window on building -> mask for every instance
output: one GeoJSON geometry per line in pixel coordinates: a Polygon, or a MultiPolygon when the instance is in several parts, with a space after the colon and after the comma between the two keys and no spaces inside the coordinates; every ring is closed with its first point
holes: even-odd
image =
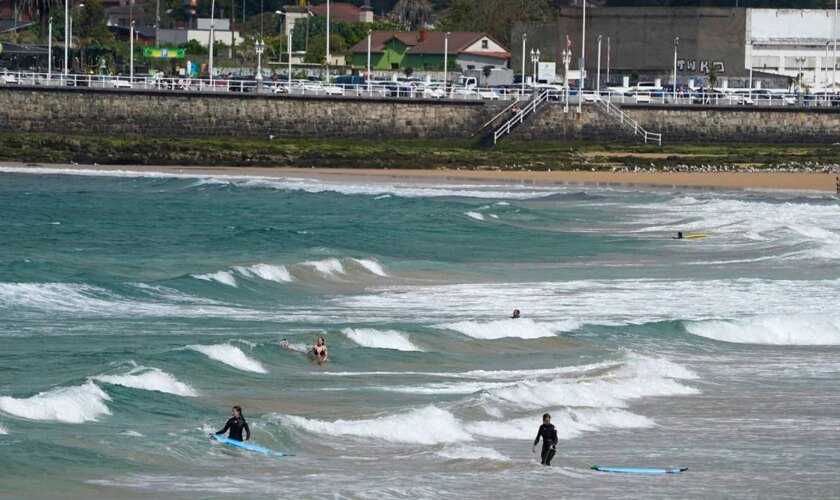
{"type": "Polygon", "coordinates": [[[397,63],[391,63],[391,69],[394,70],[399,70],[399,64],[397,63]]]}
{"type": "Polygon", "coordinates": [[[469,70],[473,70],[475,69],[475,65],[467,65],[467,69],[469,70]]]}
{"type": "Polygon", "coordinates": [[[489,42],[487,39],[483,39],[485,40],[482,40],[482,49],[489,49],[489,42]]]}

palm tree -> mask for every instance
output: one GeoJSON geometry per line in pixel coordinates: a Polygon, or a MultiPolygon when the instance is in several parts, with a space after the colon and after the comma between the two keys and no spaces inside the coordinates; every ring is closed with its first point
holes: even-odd
{"type": "Polygon", "coordinates": [[[422,28],[430,19],[433,12],[433,7],[428,0],[398,0],[391,12],[401,23],[405,24],[411,29],[422,28]]]}
{"type": "Polygon", "coordinates": [[[48,35],[49,14],[53,6],[63,4],[62,0],[15,0],[18,8],[21,12],[26,12],[34,17],[37,15],[40,25],[41,39],[45,41],[48,35]]]}

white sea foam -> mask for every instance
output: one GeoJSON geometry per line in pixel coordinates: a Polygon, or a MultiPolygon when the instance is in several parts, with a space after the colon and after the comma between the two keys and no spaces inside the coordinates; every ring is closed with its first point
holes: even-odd
{"type": "Polygon", "coordinates": [[[185,348],[199,352],[214,360],[243,371],[258,373],[266,373],[268,372],[260,362],[249,357],[240,348],[227,344],[222,344],[218,345],[190,345],[185,348]]]}
{"type": "Polygon", "coordinates": [[[80,386],[60,387],[26,398],[0,397],[0,410],[4,412],[24,419],[42,421],[54,421],[68,423],[82,423],[90,421],[97,421],[101,417],[111,413],[105,402],[111,399],[101,388],[90,381],[80,386]]]}
{"type": "Polygon", "coordinates": [[[725,342],[747,344],[798,345],[840,345],[840,318],[828,316],[764,316],[735,320],[698,322],[686,324],[686,329],[691,334],[725,342]]]}
{"type": "MultiPolygon", "coordinates": [[[[575,438],[586,432],[592,432],[603,429],[618,428],[646,428],[656,425],[649,418],[631,413],[625,410],[609,408],[610,409],[589,409],[567,410],[552,413],[552,422],[557,429],[559,439],[570,439],[575,438]]],[[[476,436],[504,439],[532,439],[535,435],[535,422],[539,422],[539,415],[511,420],[494,420],[470,422],[465,424],[466,430],[476,436]]]]}
{"type": "Polygon", "coordinates": [[[9,308],[12,315],[50,314],[62,313],[82,317],[88,316],[99,317],[190,317],[219,317],[242,320],[264,319],[271,316],[259,311],[238,307],[229,307],[219,303],[182,294],[168,299],[160,296],[147,300],[140,300],[124,296],[99,287],[89,285],[69,283],[0,283],[0,309],[9,308]]]}
{"type": "Polygon", "coordinates": [[[194,397],[198,395],[197,391],[188,384],[178,381],[173,375],[156,368],[137,367],[125,374],[119,375],[103,375],[91,377],[95,381],[109,384],[150,391],[154,391],[181,396],[194,397]]]}
{"type": "Polygon", "coordinates": [[[255,276],[268,281],[272,281],[282,283],[286,283],[294,281],[294,278],[285,266],[279,266],[260,263],[248,267],[238,266],[233,268],[242,275],[249,278],[255,276]]]}
{"type": "Polygon", "coordinates": [[[343,264],[337,259],[333,258],[331,259],[327,259],[315,261],[307,261],[300,264],[303,266],[308,266],[313,268],[325,276],[331,277],[337,274],[344,274],[345,270],[343,264]]]}
{"type": "Polygon", "coordinates": [[[520,319],[501,322],[499,326],[514,327],[519,321],[532,320],[542,327],[541,333],[570,330],[577,324],[604,325],[639,324],[658,321],[685,320],[691,321],[764,315],[794,315],[825,314],[840,295],[840,279],[815,280],[714,279],[710,280],[630,279],[625,280],[583,280],[579,281],[471,284],[431,286],[400,286],[372,287],[369,294],[336,296],[332,301],[345,310],[348,321],[361,322],[374,318],[378,321],[399,322],[440,322],[441,304],[447,304],[446,315],[450,324],[466,323],[464,328],[479,335],[499,334],[477,322],[475,318],[499,317],[500,311],[509,311],[513,303],[528,316],[520,319]]]}
{"type": "Polygon", "coordinates": [[[0,435],[7,435],[8,433],[8,432],[1,424],[0,426],[0,435]]]}
{"type": "Polygon", "coordinates": [[[375,275],[383,277],[387,277],[388,275],[380,263],[373,259],[350,259],[359,264],[369,272],[375,275]]]}
{"type": "Polygon", "coordinates": [[[491,448],[466,445],[457,445],[453,446],[448,446],[434,453],[438,456],[449,459],[472,460],[489,460],[506,461],[511,459],[491,448]]]}
{"type": "Polygon", "coordinates": [[[131,430],[128,430],[118,433],[123,436],[132,437],[143,437],[145,436],[141,433],[137,431],[131,430]]]}
{"type": "Polygon", "coordinates": [[[422,444],[427,445],[471,441],[472,437],[465,430],[461,422],[450,412],[431,405],[423,408],[371,419],[326,421],[294,416],[282,416],[281,419],[291,425],[309,432],[324,435],[368,438],[395,443],[422,444]]]}
{"type": "Polygon", "coordinates": [[[444,324],[437,327],[457,331],[467,336],[478,339],[495,339],[515,337],[515,338],[530,339],[555,336],[557,332],[573,330],[580,326],[578,322],[570,321],[560,324],[542,324],[529,319],[520,318],[495,321],[486,323],[471,321],[444,324]]]}
{"type": "Polygon", "coordinates": [[[217,175],[209,176],[202,174],[180,173],[146,172],[126,170],[106,170],[57,168],[0,166],[0,172],[13,173],[113,177],[142,178],[165,178],[196,179],[204,184],[233,185],[240,187],[287,190],[297,190],[310,193],[333,192],[350,195],[385,195],[389,194],[404,197],[449,197],[454,196],[480,198],[524,199],[537,198],[554,193],[569,191],[564,188],[531,186],[524,187],[511,184],[478,184],[467,181],[453,184],[432,183],[428,184],[413,181],[402,183],[378,182],[367,179],[361,183],[345,180],[338,182],[323,181],[312,178],[274,177],[235,175],[217,175]]]}
{"type": "Polygon", "coordinates": [[[584,373],[590,371],[619,366],[620,361],[608,361],[591,364],[542,369],[520,370],[473,370],[465,372],[425,372],[403,371],[347,372],[322,372],[321,375],[341,377],[362,376],[396,376],[411,375],[461,379],[498,380],[518,380],[526,378],[564,374],[584,373]]]}
{"type": "Polygon", "coordinates": [[[218,272],[203,274],[191,275],[197,279],[207,281],[213,281],[237,288],[237,283],[235,277],[231,272],[225,271],[218,271],[218,272]]]}
{"type": "Polygon", "coordinates": [[[341,331],[344,335],[357,344],[364,347],[374,348],[391,349],[403,351],[421,351],[421,349],[410,341],[407,334],[393,330],[359,329],[354,329],[348,328],[341,331]]]}
{"type": "Polygon", "coordinates": [[[476,220],[482,221],[486,220],[485,219],[482,213],[471,211],[467,211],[469,212],[465,212],[465,215],[476,220]]]}

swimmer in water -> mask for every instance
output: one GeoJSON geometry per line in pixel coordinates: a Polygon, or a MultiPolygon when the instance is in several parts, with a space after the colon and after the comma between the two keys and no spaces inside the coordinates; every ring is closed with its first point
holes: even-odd
{"type": "Polygon", "coordinates": [[[672,238],[673,239],[684,239],[683,233],[680,230],[677,234],[677,236],[672,238]]]}
{"type": "Polygon", "coordinates": [[[319,337],[317,340],[316,345],[312,346],[307,352],[312,354],[316,361],[323,362],[328,362],[328,351],[323,337],[319,337]]]}
{"type": "Polygon", "coordinates": [[[514,309],[512,314],[511,319],[519,319],[520,317],[520,310],[518,309],[514,309]]]}
{"type": "Polygon", "coordinates": [[[293,350],[293,349],[286,338],[282,339],[281,346],[282,347],[286,350],[293,350]]]}

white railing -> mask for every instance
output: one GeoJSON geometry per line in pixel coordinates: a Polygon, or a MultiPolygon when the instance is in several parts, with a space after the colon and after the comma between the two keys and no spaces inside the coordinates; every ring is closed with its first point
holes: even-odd
{"type": "MultiPolygon", "coordinates": [[[[535,92],[549,94],[549,100],[565,101],[565,93],[562,86],[554,85],[525,86],[524,93],[520,84],[489,87],[461,87],[441,82],[402,82],[387,80],[376,80],[352,84],[304,80],[289,80],[284,77],[273,78],[267,77],[260,84],[251,76],[224,76],[195,78],[136,75],[133,79],[126,76],[105,76],[82,74],[20,72],[0,71],[0,85],[93,87],[123,90],[152,90],[190,92],[233,92],[313,96],[390,98],[409,99],[496,100],[508,101],[530,99],[535,92]]],[[[778,106],[831,107],[840,106],[840,93],[824,91],[801,93],[777,89],[710,89],[681,90],[675,95],[663,89],[623,90],[604,89],[600,91],[571,89],[568,103],[575,105],[582,100],[584,104],[607,102],[618,104],[673,105],[688,106],[732,106],[745,107],[778,106]]]]}
{"type": "Polygon", "coordinates": [[[549,94],[548,92],[541,92],[537,97],[531,100],[523,107],[516,112],[514,116],[507,121],[494,132],[494,144],[496,144],[501,136],[510,132],[513,126],[524,121],[525,116],[531,113],[535,113],[539,105],[547,101],[549,94]]]}
{"type": "Polygon", "coordinates": [[[661,146],[662,140],[662,135],[659,133],[653,133],[646,130],[635,120],[631,118],[620,108],[608,100],[598,99],[596,102],[600,104],[603,110],[609,115],[616,117],[621,124],[630,128],[632,128],[634,135],[641,135],[645,143],[654,142],[661,146]]]}

